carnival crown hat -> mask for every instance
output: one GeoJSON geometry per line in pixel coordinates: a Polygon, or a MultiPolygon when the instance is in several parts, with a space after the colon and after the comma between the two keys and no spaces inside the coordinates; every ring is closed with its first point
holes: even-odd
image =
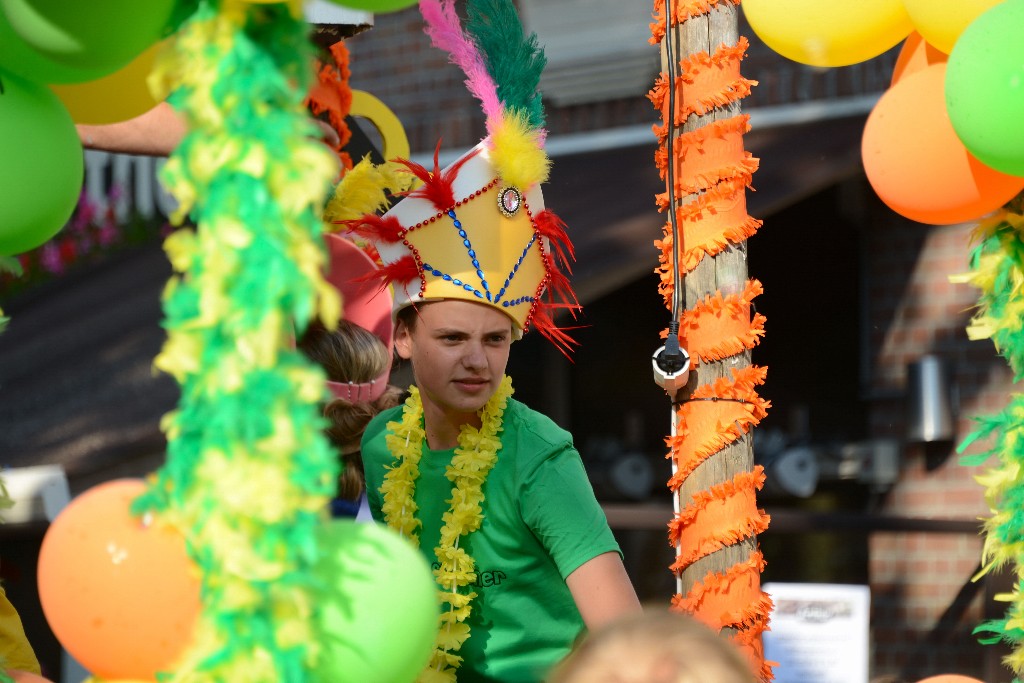
{"type": "Polygon", "coordinates": [[[566,353],[576,342],[554,323],[555,310],[580,308],[567,278],[574,253],[563,222],[544,206],[541,184],[549,177],[550,161],[544,149],[543,111],[537,85],[545,60],[533,34],[526,38],[511,0],[468,0],[465,27],[455,12],[453,0],[420,0],[427,35],[467,74],[467,87],[482,103],[488,131],[487,138],[442,170],[439,166],[440,143],[435,153],[433,170],[405,159],[396,160],[423,183],[381,216],[369,214],[347,223],[353,231],[373,241],[383,261],[381,276],[394,289],[394,313],[411,304],[444,299],[461,299],[492,306],[511,318],[516,338],[533,326],[566,353]]]}

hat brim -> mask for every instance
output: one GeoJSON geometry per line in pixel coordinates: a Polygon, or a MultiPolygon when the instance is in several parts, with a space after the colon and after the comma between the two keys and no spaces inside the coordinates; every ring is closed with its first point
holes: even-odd
{"type": "Polygon", "coordinates": [[[390,349],[392,345],[394,328],[392,316],[393,297],[390,287],[373,276],[380,268],[367,253],[353,242],[337,234],[329,233],[324,236],[329,252],[329,268],[324,278],[341,293],[343,310],[342,318],[373,333],[390,349]]]}

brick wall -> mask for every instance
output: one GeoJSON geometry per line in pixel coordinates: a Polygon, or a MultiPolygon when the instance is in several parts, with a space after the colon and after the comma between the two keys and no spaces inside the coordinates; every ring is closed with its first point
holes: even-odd
{"type": "Polygon", "coordinates": [[[467,92],[462,72],[448,63],[446,54],[432,47],[427,36],[423,32],[423,22],[415,5],[399,12],[375,15],[375,27],[348,39],[346,43],[350,53],[350,87],[367,91],[379,98],[393,111],[403,124],[414,152],[433,149],[440,137],[443,141],[443,149],[469,148],[484,135],[483,120],[480,108],[467,92]]]}
{"type": "MultiPolygon", "coordinates": [[[[469,149],[486,135],[483,116],[479,103],[467,92],[462,71],[448,63],[446,54],[433,47],[424,32],[422,20],[415,6],[399,12],[376,15],[374,28],[346,40],[351,56],[351,87],[368,91],[383,101],[404,125],[413,154],[433,150],[440,138],[443,142],[442,151],[469,149]]],[[[545,104],[548,130],[551,135],[598,130],[613,127],[654,123],[657,114],[647,98],[630,98],[559,108],[545,104]]]]}
{"type": "MultiPolygon", "coordinates": [[[[867,332],[869,364],[867,394],[872,435],[903,437],[906,427],[905,388],[907,364],[930,352],[949,362],[952,380],[960,395],[955,438],[950,442],[905,446],[901,479],[880,503],[880,512],[897,516],[972,521],[987,514],[982,487],[972,479],[979,469],[960,466],[955,449],[973,427],[971,417],[1000,411],[1007,400],[1012,381],[1009,370],[989,341],[969,341],[965,329],[979,292],[968,285],[949,283],[948,275],[968,271],[971,226],[926,226],[902,220],[879,204],[871,209],[867,242],[867,332]]],[[[953,672],[979,677],[991,683],[1011,678],[995,661],[999,652],[994,648],[979,645],[970,631],[985,618],[1000,612],[991,600],[991,585],[969,581],[979,566],[982,539],[974,533],[875,533],[870,540],[870,578],[873,598],[874,674],[895,676],[898,680],[915,681],[928,675],[953,672]]]]}

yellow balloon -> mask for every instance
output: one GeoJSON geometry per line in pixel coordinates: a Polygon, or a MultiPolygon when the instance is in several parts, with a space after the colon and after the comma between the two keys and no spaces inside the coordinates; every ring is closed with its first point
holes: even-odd
{"type": "Polygon", "coordinates": [[[901,0],[744,0],[740,5],[755,34],[773,50],[791,60],[812,66],[825,67],[843,66],[866,61],[883,53],[905,39],[914,28],[901,0]]]}
{"type": "Polygon", "coordinates": [[[158,103],[148,88],[147,79],[152,69],[156,55],[163,43],[158,43],[145,51],[124,67],[104,77],[86,82],[70,84],[50,84],[51,88],[61,100],[70,113],[75,123],[98,125],[125,121],[146,112],[158,103]]]}
{"type": "Polygon", "coordinates": [[[352,90],[352,100],[349,112],[351,116],[367,119],[376,129],[381,136],[383,147],[382,153],[385,160],[392,160],[396,158],[408,158],[410,154],[410,148],[407,136],[399,118],[379,99],[366,91],[352,90]]]}
{"type": "Polygon", "coordinates": [[[946,54],[950,53],[956,41],[967,26],[988,9],[1005,0],[904,0],[905,7],[915,28],[929,44],[946,54]]]}

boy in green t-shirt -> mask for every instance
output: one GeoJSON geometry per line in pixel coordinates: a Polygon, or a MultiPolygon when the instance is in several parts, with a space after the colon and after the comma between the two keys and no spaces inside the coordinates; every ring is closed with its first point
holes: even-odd
{"type": "Polygon", "coordinates": [[[450,623],[466,626],[458,647],[438,648],[431,666],[447,669],[452,655],[464,659],[452,672],[461,683],[476,681],[523,683],[542,680],[551,666],[568,654],[584,626],[593,629],[640,608],[603,513],[595,498],[570,435],[547,418],[509,397],[511,386],[504,374],[514,327],[508,316],[495,308],[465,300],[447,299],[407,308],[399,314],[395,346],[402,357],[411,360],[418,390],[405,405],[379,414],[364,433],[362,451],[372,515],[419,541],[420,549],[434,566],[443,598],[455,593],[470,599],[448,602],[449,613],[468,607],[461,622],[455,616],[442,616],[442,634],[450,623]],[[487,450],[487,442],[495,443],[491,467],[474,481],[472,464],[462,476],[454,475],[460,460],[487,450]],[[465,525],[466,533],[457,536],[449,519],[467,511],[451,500],[478,506],[479,521],[465,525]],[[415,473],[397,486],[388,486],[389,472],[403,472],[415,458],[415,473]],[[456,547],[464,552],[463,560],[444,563],[456,547]],[[478,493],[463,490],[479,482],[478,493]],[[465,583],[453,580],[465,571],[465,583]]]}
{"type": "Polygon", "coordinates": [[[368,425],[361,444],[372,515],[416,542],[434,568],[443,605],[437,649],[421,681],[526,683],[542,680],[552,665],[567,654],[584,627],[594,628],[641,609],[617,547],[568,432],[515,400],[505,371],[512,341],[533,327],[567,354],[574,342],[553,323],[556,311],[579,308],[565,275],[573,251],[561,219],[545,208],[540,186],[548,174],[540,96],[536,89],[543,57],[534,36],[524,38],[511,0],[467,0],[465,27],[459,25],[452,0],[421,0],[427,33],[467,72],[469,88],[483,103],[489,137],[443,170],[402,161],[423,183],[382,216],[370,215],[348,224],[358,234],[373,241],[383,262],[381,277],[394,289],[395,351],[411,363],[416,385],[405,405],[381,413],[368,425]]]}

